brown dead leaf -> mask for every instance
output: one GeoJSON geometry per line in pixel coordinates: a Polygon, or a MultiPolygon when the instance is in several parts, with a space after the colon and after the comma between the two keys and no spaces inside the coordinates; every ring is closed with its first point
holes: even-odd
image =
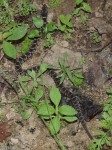
{"type": "Polygon", "coordinates": [[[6,122],[2,123],[0,125],[0,142],[2,142],[8,137],[12,134],[10,130],[10,125],[6,122]]]}

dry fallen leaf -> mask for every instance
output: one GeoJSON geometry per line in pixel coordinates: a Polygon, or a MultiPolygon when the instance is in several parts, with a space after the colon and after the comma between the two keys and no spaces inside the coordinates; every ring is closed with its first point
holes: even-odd
{"type": "Polygon", "coordinates": [[[2,142],[13,133],[10,132],[10,125],[6,122],[2,123],[0,125],[0,142],[2,142]]]}

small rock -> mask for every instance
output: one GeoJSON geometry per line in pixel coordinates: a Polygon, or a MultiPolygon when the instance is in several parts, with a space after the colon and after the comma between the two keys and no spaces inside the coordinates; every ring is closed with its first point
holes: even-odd
{"type": "Polygon", "coordinates": [[[18,144],[19,140],[14,138],[11,138],[12,145],[13,144],[18,144]]]}
{"type": "Polygon", "coordinates": [[[74,146],[74,143],[72,141],[68,141],[66,144],[67,147],[70,148],[74,146]]]}
{"type": "Polygon", "coordinates": [[[61,43],[63,47],[66,47],[64,48],[68,47],[69,43],[66,41],[62,41],[61,43]]]}

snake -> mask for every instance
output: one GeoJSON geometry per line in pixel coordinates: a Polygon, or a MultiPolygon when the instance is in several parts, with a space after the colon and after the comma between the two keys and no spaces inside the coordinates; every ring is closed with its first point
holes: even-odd
{"type": "MultiPolygon", "coordinates": [[[[84,106],[83,104],[83,100],[81,103],[81,96],[78,95],[81,95],[76,93],[78,92],[72,92],[63,86],[63,84],[64,83],[60,84],[60,80],[57,76],[59,75],[52,69],[47,69],[46,73],[54,80],[55,84],[59,89],[62,95],[69,98],[69,101],[68,99],[67,104],[71,105],[71,106],[75,107],[76,111],[77,109],[78,115],[77,114],[79,121],[82,125],[85,131],[90,139],[93,139],[93,137],[89,131],[86,124],[86,120],[84,116],[82,107],[84,106]]],[[[38,72],[40,67],[41,66],[35,66],[31,68],[27,69],[26,70],[21,67],[24,62],[29,58],[32,57],[33,54],[36,49],[35,47],[38,45],[38,38],[35,38],[30,48],[28,49],[30,50],[15,60],[15,69],[18,74],[23,75],[21,74],[26,74],[27,70],[35,70],[33,71],[38,72]]],[[[91,104],[89,100],[89,104],[87,108],[86,109],[90,108],[88,114],[90,115],[88,115],[89,117],[88,118],[90,119],[98,113],[101,112],[101,107],[97,106],[99,105],[94,106],[92,102],[91,104]],[[90,111],[92,108],[92,112],[90,111]],[[90,106],[92,107],[89,107],[90,106]]],[[[44,29],[47,23],[48,8],[47,7],[45,3],[42,7],[41,14],[42,18],[44,23],[43,24],[42,30],[44,29]]],[[[87,106],[87,102],[85,105],[87,106]]]]}

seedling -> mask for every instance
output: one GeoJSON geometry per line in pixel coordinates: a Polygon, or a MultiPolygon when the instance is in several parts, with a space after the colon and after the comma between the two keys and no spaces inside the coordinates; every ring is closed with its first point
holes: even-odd
{"type": "Polygon", "coordinates": [[[82,85],[84,81],[84,77],[81,71],[78,71],[79,67],[77,67],[71,70],[67,64],[66,65],[67,60],[67,56],[65,53],[64,58],[65,59],[59,58],[58,62],[59,60],[60,70],[62,73],[59,77],[60,77],[60,83],[62,83],[67,77],[69,79],[74,86],[78,86],[82,85]]]}
{"type": "Polygon", "coordinates": [[[59,17],[61,25],[58,26],[58,30],[60,30],[62,32],[66,33],[65,38],[67,39],[71,39],[72,37],[71,38],[71,34],[73,31],[73,25],[71,21],[71,17],[73,16],[69,15],[65,15],[67,16],[61,15],[59,17]]]}
{"type": "Polygon", "coordinates": [[[45,72],[47,68],[47,64],[42,64],[40,67],[40,68],[37,74],[32,70],[33,71],[28,71],[28,75],[26,76],[22,76],[19,80],[20,86],[24,93],[24,94],[20,96],[20,98],[22,101],[22,109],[21,107],[20,111],[24,119],[28,119],[30,116],[26,110],[28,102],[31,106],[32,106],[37,109],[38,105],[39,105],[39,101],[43,95],[44,91],[43,88],[45,85],[45,84],[39,77],[45,72]],[[30,86],[27,85],[30,83],[30,86]]]}
{"type": "Polygon", "coordinates": [[[108,95],[109,93],[109,97],[105,105],[104,106],[102,117],[103,117],[101,121],[100,122],[101,126],[101,130],[99,130],[96,137],[91,143],[89,147],[89,150],[102,150],[103,146],[105,146],[109,147],[110,150],[112,147],[112,88],[108,89],[107,90],[108,95]]]}
{"type": "Polygon", "coordinates": [[[99,34],[96,32],[95,31],[92,35],[92,40],[93,38],[94,43],[100,43],[101,41],[99,34]]]}
{"type": "Polygon", "coordinates": [[[80,17],[83,23],[86,24],[87,20],[88,20],[88,16],[84,14],[87,13],[91,13],[92,10],[91,9],[90,5],[83,0],[74,0],[76,5],[75,8],[74,12],[73,13],[74,16],[79,17],[80,17]]]}

